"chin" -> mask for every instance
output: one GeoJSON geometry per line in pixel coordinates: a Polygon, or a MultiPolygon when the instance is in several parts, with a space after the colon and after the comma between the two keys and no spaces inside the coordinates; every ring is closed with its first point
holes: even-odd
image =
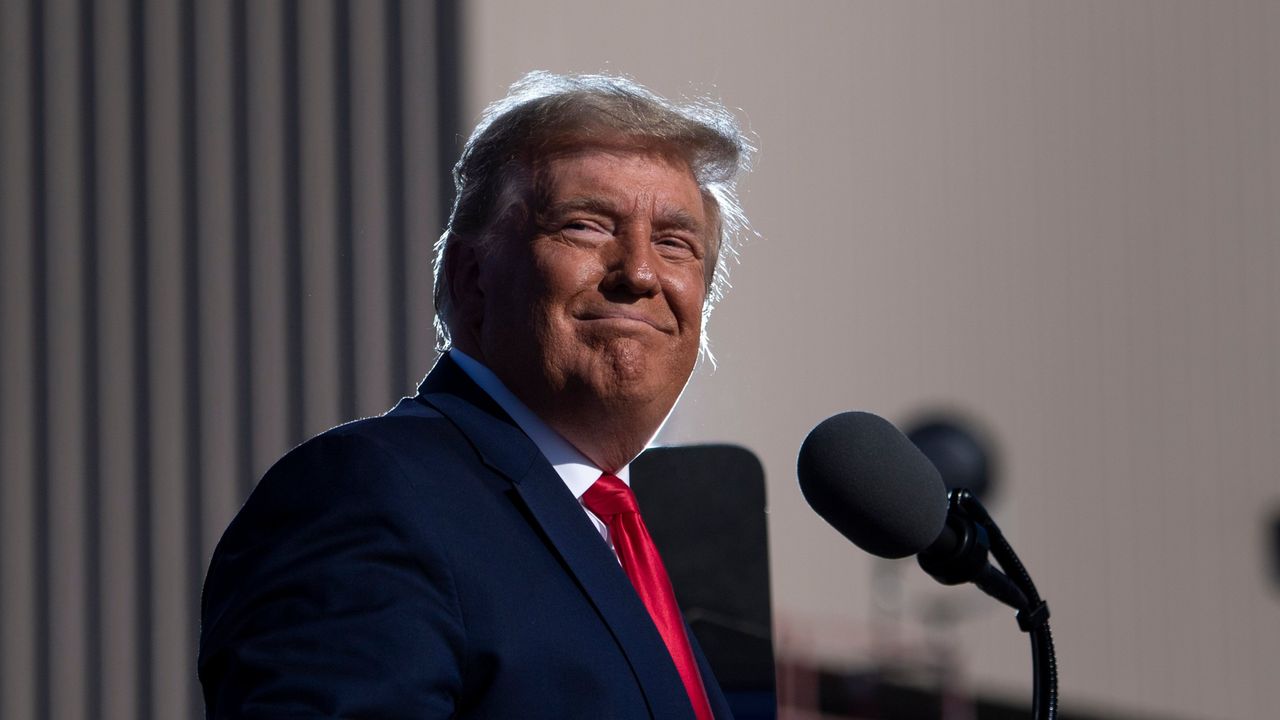
{"type": "Polygon", "coordinates": [[[646,361],[615,364],[598,389],[608,405],[619,408],[661,405],[663,412],[669,411],[687,382],[691,371],[691,366],[685,369],[659,363],[650,358],[646,361]]]}
{"type": "Polygon", "coordinates": [[[616,338],[607,344],[604,353],[604,363],[608,374],[620,385],[644,384],[655,369],[651,367],[653,354],[641,343],[631,338],[616,338]]]}

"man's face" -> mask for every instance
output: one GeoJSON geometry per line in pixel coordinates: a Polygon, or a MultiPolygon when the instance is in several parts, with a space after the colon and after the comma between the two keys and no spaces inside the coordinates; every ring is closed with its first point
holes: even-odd
{"type": "Polygon", "coordinates": [[[478,280],[483,308],[477,338],[484,361],[532,409],[550,421],[556,413],[603,409],[620,413],[658,410],[663,418],[680,394],[697,360],[708,266],[715,262],[708,238],[709,220],[700,191],[688,167],[654,153],[589,150],[556,157],[544,165],[534,204],[531,238],[496,238],[480,262],[478,280]]]}

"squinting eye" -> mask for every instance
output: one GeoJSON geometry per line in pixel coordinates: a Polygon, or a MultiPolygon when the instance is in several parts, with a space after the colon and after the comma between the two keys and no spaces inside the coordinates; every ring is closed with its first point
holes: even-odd
{"type": "Polygon", "coordinates": [[[565,224],[562,229],[565,231],[569,231],[577,233],[603,233],[608,232],[598,224],[590,221],[573,221],[565,224]]]}

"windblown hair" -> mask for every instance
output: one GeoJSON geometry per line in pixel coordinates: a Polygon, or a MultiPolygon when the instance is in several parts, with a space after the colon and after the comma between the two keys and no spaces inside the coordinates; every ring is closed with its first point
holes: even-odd
{"type": "Polygon", "coordinates": [[[487,242],[502,241],[512,209],[532,210],[521,205],[528,198],[514,197],[534,178],[541,164],[559,154],[589,148],[655,152],[687,163],[700,189],[713,223],[716,258],[703,307],[702,350],[708,352],[706,326],[711,310],[728,288],[728,260],[737,257],[739,244],[751,230],[737,199],[736,178],[749,169],[753,148],[734,116],[718,102],[702,99],[682,104],[674,104],[626,78],[602,75],[559,75],[535,70],[512,85],[507,96],[487,107],[453,170],[456,195],[448,226],[434,248],[434,295],[438,349],[445,351],[451,344],[452,293],[446,269],[450,255],[459,243],[473,243],[482,253],[487,242]]]}

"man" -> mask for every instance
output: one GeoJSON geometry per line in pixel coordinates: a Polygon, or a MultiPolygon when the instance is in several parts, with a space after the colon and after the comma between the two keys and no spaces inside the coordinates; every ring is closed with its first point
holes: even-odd
{"type": "Polygon", "coordinates": [[[665,573],[633,508],[626,471],[670,413],[703,348],[706,315],[723,284],[728,241],[744,227],[732,186],[750,151],[731,116],[718,106],[678,107],[621,78],[533,73],[487,110],[454,171],[458,198],[436,256],[437,333],[444,353],[418,391],[386,415],[333,429],[291,451],[267,473],[218,545],[206,580],[199,666],[209,717],[498,718],[727,718],[729,712],[709,668],[678,614],[665,573]]]}

